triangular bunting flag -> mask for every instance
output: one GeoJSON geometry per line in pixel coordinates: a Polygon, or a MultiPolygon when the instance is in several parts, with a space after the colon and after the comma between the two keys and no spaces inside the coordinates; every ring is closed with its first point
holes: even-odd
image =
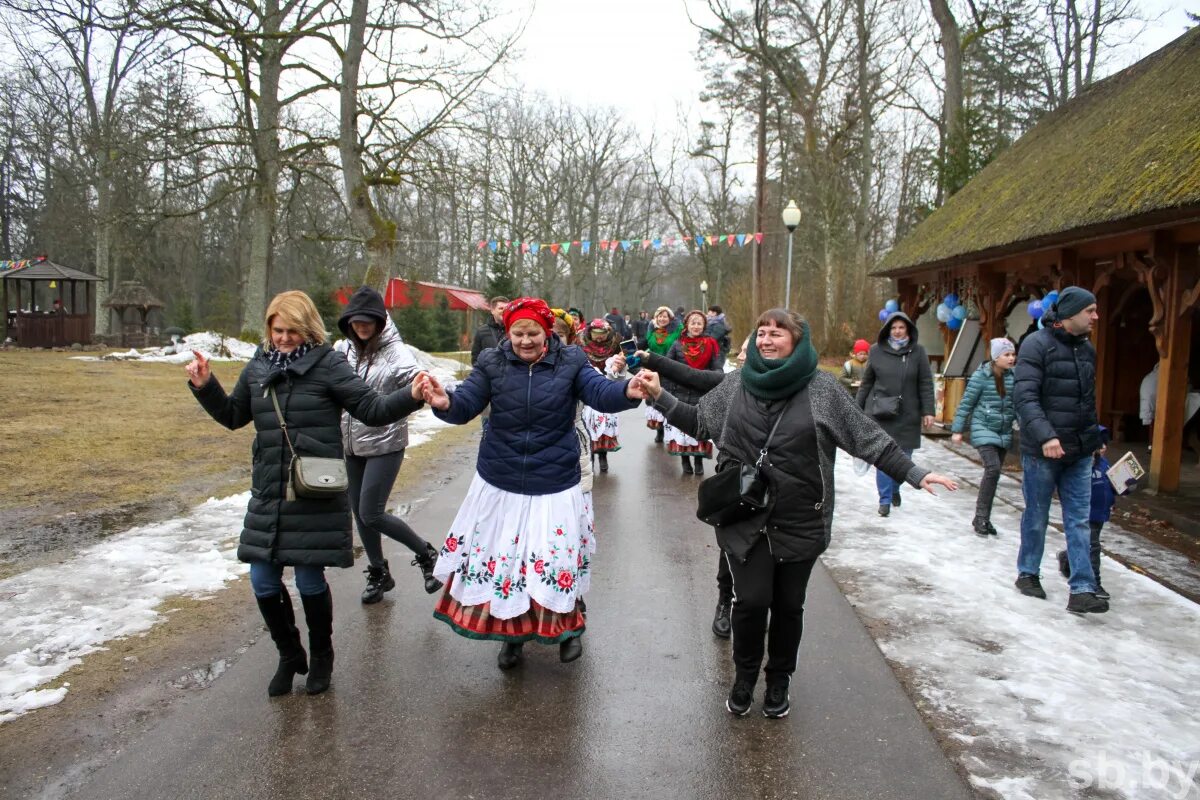
{"type": "Polygon", "coordinates": [[[622,240],[620,244],[624,251],[628,251],[632,244],[630,240],[622,240]]]}
{"type": "Polygon", "coordinates": [[[665,241],[665,245],[669,247],[674,246],[676,242],[676,237],[670,235],[665,241]]]}
{"type": "Polygon", "coordinates": [[[491,252],[496,252],[498,249],[498,243],[495,239],[488,242],[488,246],[491,252]]]}
{"type": "Polygon", "coordinates": [[[739,246],[744,246],[746,239],[746,234],[738,234],[736,238],[739,246]]]}
{"type": "Polygon", "coordinates": [[[608,250],[608,246],[609,244],[608,240],[600,240],[600,249],[602,252],[608,250]]]}
{"type": "Polygon", "coordinates": [[[761,232],[756,232],[754,235],[755,242],[760,244],[762,243],[764,234],[761,232]]]}
{"type": "Polygon", "coordinates": [[[662,238],[656,238],[652,240],[652,245],[656,251],[657,250],[661,249],[662,245],[662,238]]]}
{"type": "Polygon", "coordinates": [[[481,251],[487,246],[487,244],[486,240],[480,240],[477,245],[477,249],[481,251]]]}
{"type": "Polygon", "coordinates": [[[706,244],[705,237],[697,235],[695,239],[697,246],[703,247],[706,244]]]}
{"type": "Polygon", "coordinates": [[[531,254],[537,255],[541,247],[541,243],[532,243],[529,245],[531,254]]]}
{"type": "Polygon", "coordinates": [[[643,239],[642,242],[642,249],[645,250],[649,248],[651,244],[651,239],[643,239]]]}
{"type": "Polygon", "coordinates": [[[719,237],[715,235],[710,235],[708,238],[708,243],[711,245],[716,245],[719,241],[719,237]]]}
{"type": "Polygon", "coordinates": [[[549,245],[549,246],[552,253],[557,255],[561,249],[561,245],[558,243],[553,243],[549,245]]]}
{"type": "Polygon", "coordinates": [[[590,247],[591,243],[590,240],[583,240],[581,244],[583,254],[586,255],[590,253],[590,247]]]}
{"type": "Polygon", "coordinates": [[[736,238],[734,234],[729,234],[725,237],[728,245],[731,246],[734,244],[736,238]]]}
{"type": "Polygon", "coordinates": [[[562,252],[565,254],[569,254],[571,246],[572,246],[572,242],[562,242],[562,252]]]}
{"type": "Polygon", "coordinates": [[[530,250],[530,244],[526,242],[522,244],[522,253],[528,253],[530,250]]]}

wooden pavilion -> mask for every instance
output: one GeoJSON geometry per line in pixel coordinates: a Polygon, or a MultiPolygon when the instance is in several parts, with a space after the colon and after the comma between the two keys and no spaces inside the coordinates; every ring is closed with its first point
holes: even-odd
{"type": "MultiPolygon", "coordinates": [[[[1150,467],[1150,489],[1168,494],[1179,489],[1191,352],[1199,346],[1200,327],[1195,321],[1200,293],[1200,28],[1196,28],[1140,62],[1092,86],[1040,122],[916,228],[885,257],[875,275],[896,279],[902,309],[914,318],[936,306],[947,293],[956,292],[980,323],[984,336],[1018,335],[1030,321],[1025,304],[1053,289],[1080,284],[1097,294],[1100,320],[1093,335],[1098,357],[1097,399],[1102,421],[1121,434],[1137,411],[1142,378],[1159,364],[1150,467]]],[[[943,326],[948,346],[956,335],[943,326]]],[[[1199,370],[1190,385],[1200,388],[1199,370]]]]}
{"type": "Polygon", "coordinates": [[[102,280],[99,276],[52,262],[46,257],[28,260],[0,262],[0,284],[5,315],[5,340],[12,339],[21,347],[55,347],[90,342],[95,328],[93,284],[102,280]]]}
{"type": "Polygon", "coordinates": [[[164,308],[165,304],[151,293],[144,285],[137,281],[122,281],[117,290],[112,293],[103,305],[117,313],[120,323],[119,328],[120,346],[133,347],[146,347],[159,343],[151,338],[148,315],[154,310],[164,308]]]}

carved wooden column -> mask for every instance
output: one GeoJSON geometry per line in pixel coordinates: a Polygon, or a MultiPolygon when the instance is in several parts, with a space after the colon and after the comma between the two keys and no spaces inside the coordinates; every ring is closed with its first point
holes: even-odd
{"type": "Polygon", "coordinates": [[[1097,299],[1099,320],[1093,334],[1093,341],[1096,351],[1096,386],[1097,408],[1099,419],[1103,421],[1110,408],[1113,394],[1112,385],[1115,374],[1115,349],[1112,345],[1112,330],[1115,322],[1113,318],[1114,308],[1111,285],[1112,277],[1121,264],[1124,254],[1116,254],[1112,262],[1096,265],[1091,290],[1097,299]]]}
{"type": "Polygon", "coordinates": [[[1150,325],[1158,343],[1161,359],[1150,471],[1150,489],[1159,493],[1173,493],[1178,490],[1183,442],[1183,426],[1187,387],[1194,302],[1197,296],[1197,255],[1195,246],[1178,248],[1168,233],[1156,232],[1152,252],[1143,260],[1152,264],[1147,279],[1161,279],[1160,286],[1150,287],[1156,314],[1150,325]]]}

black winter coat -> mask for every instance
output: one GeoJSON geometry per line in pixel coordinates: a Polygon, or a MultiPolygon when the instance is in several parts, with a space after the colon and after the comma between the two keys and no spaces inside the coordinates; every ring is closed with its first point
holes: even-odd
{"type": "Polygon", "coordinates": [[[485,349],[498,347],[500,343],[506,339],[506,332],[503,326],[497,323],[492,318],[479,327],[474,336],[471,353],[471,361],[472,367],[477,363],[480,353],[485,349]]]}
{"type": "Polygon", "coordinates": [[[557,337],[551,337],[547,354],[535,364],[525,363],[513,352],[511,342],[506,340],[499,348],[482,353],[478,363],[466,380],[452,393],[450,409],[435,412],[436,417],[455,424],[468,422],[490,403],[491,409],[487,431],[479,447],[477,473],[490,484],[505,491],[526,495],[544,495],[563,491],[580,484],[580,444],[575,432],[576,404],[579,399],[597,411],[613,413],[637,407],[639,401],[626,398],[624,381],[610,381],[593,367],[579,346],[563,346],[557,337]]]}
{"type": "Polygon", "coordinates": [[[1096,379],[1095,350],[1087,336],[1073,336],[1059,326],[1042,329],[1028,338],[1020,349],[1015,369],[1013,396],[1021,432],[1020,440],[1022,453],[1041,457],[1044,442],[1058,438],[1065,452],[1064,461],[1073,461],[1092,454],[1101,443],[1096,407],[1095,384],[1096,379]]]}
{"type": "Polygon", "coordinates": [[[873,408],[872,396],[901,397],[900,414],[893,419],[876,419],[880,426],[905,450],[919,449],[921,445],[922,417],[934,414],[935,408],[932,373],[926,351],[918,342],[917,328],[903,312],[895,312],[888,317],[878,335],[876,344],[871,346],[867,365],[858,391],[853,400],[870,416],[873,408]],[[892,348],[888,341],[891,324],[899,318],[908,322],[910,339],[908,345],[898,351],[892,348]]]}
{"type": "MultiPolygon", "coordinates": [[[[665,372],[662,376],[662,386],[679,400],[693,405],[698,403],[704,392],[692,388],[689,384],[675,382],[665,372]]],[[[666,359],[676,364],[691,367],[687,363],[684,355],[682,342],[678,339],[671,347],[666,355],[666,359]]],[[[708,372],[712,372],[719,376],[716,383],[723,379],[723,367],[724,361],[717,350],[709,364],[699,369],[708,372]]]]}
{"type": "Polygon", "coordinates": [[[288,427],[291,442],[299,455],[338,458],[343,456],[340,420],[342,409],[371,427],[392,424],[421,407],[421,402],[412,398],[408,383],[385,397],[371,389],[349,366],[344,355],[323,344],[312,349],[282,372],[274,368],[261,348],[243,370],[232,392],[227,395],[214,375],[200,390],[188,384],[201,405],[217,422],[232,430],[253,422],[257,433],[252,446],[252,492],[238,549],[239,560],[291,565],[348,567],[353,565],[351,518],[345,493],[326,499],[285,499],[291,455],[267,388],[273,385],[288,427]]]}

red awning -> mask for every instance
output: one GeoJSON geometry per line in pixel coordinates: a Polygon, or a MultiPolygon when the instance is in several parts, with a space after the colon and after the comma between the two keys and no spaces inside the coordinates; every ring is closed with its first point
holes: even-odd
{"type": "MultiPolygon", "coordinates": [[[[415,301],[420,308],[435,308],[441,296],[447,297],[449,310],[463,311],[471,309],[486,311],[490,309],[483,294],[477,291],[465,288],[424,282],[411,282],[396,278],[389,281],[384,293],[385,307],[389,309],[410,307],[415,301]]],[[[354,291],[355,287],[342,287],[333,295],[339,304],[346,305],[354,291]]]]}

